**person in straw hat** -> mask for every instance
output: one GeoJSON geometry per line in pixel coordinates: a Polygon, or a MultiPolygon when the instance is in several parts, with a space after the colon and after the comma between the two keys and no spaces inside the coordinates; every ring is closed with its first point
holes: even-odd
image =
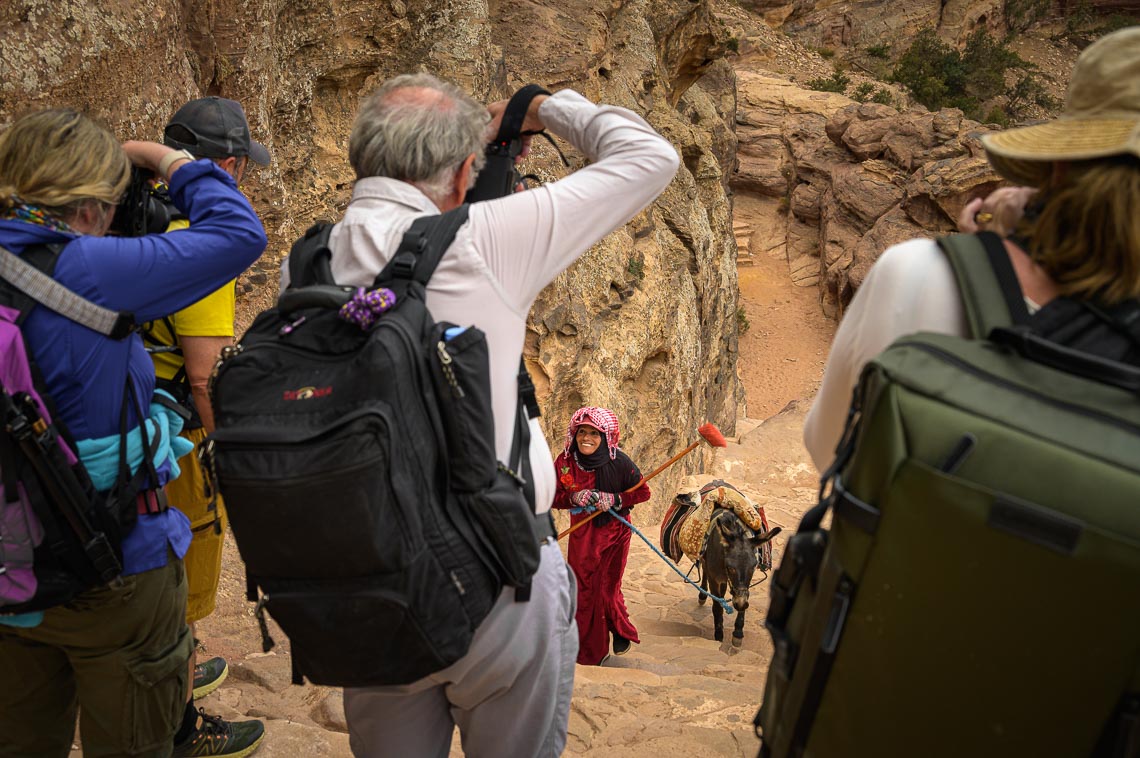
{"type": "MultiPolygon", "coordinates": [[[[1134,301],[1140,297],[1140,27],[1130,27],[1102,37],[1083,52],[1076,63],[1062,115],[1044,123],[985,135],[981,140],[993,169],[1020,189],[1007,188],[967,205],[960,222],[963,231],[992,230],[1002,235],[1035,328],[1054,340],[1078,348],[1095,338],[1098,355],[1140,365],[1140,312],[1134,301]],[[1120,323],[1125,312],[1137,316],[1130,326],[1120,323]],[[1105,322],[1115,323],[1105,345],[1105,322]]],[[[961,297],[949,262],[932,239],[915,239],[888,248],[874,264],[840,324],[825,369],[823,381],[805,423],[805,444],[817,467],[822,471],[830,464],[843,427],[852,391],[865,364],[900,336],[923,330],[961,336],[969,334],[961,297]]]]}

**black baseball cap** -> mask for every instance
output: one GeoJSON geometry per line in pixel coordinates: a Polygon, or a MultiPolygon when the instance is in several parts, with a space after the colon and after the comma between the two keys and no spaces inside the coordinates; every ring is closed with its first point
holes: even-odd
{"type": "Polygon", "coordinates": [[[267,166],[270,162],[270,154],[263,145],[251,139],[248,123],[241,105],[233,100],[212,96],[194,100],[187,103],[176,112],[165,129],[164,144],[177,149],[186,149],[196,157],[219,158],[247,156],[256,163],[267,166]]]}

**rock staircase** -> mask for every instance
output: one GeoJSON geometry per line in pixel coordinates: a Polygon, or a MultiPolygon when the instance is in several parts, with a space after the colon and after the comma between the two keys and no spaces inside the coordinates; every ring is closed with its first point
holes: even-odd
{"type": "Polygon", "coordinates": [[[738,217],[733,220],[733,232],[737,246],[737,265],[753,265],[754,261],[751,246],[751,237],[753,232],[752,223],[738,217]]]}

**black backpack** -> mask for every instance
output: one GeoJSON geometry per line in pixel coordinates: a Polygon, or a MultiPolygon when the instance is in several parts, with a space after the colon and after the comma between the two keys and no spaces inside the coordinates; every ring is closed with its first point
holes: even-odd
{"type": "MultiPolygon", "coordinates": [[[[19,614],[63,605],[82,592],[117,580],[122,570],[122,540],[137,521],[136,497],[156,476],[150,459],[131,475],[122,443],[117,482],[109,493],[96,492],[82,463],[77,459],[75,443],[57,414],[30,351],[24,343],[20,329],[34,307],[43,306],[112,339],[124,339],[135,329],[132,314],[112,311],[87,301],[51,278],[63,244],[30,246],[20,257],[0,247],[0,341],[5,347],[0,365],[0,614],[19,614]]],[[[128,403],[133,403],[145,419],[132,383],[126,381],[122,397],[121,436],[125,440],[128,403]]],[[[150,440],[142,425],[144,448],[154,451],[161,440],[150,440]]],[[[153,506],[165,510],[165,499],[156,497],[153,506]]]]}
{"type": "Polygon", "coordinates": [[[445,214],[416,220],[371,288],[388,287],[396,304],[366,329],[340,318],[340,310],[358,289],[334,284],[330,269],[329,226],[314,226],[293,246],[288,263],[292,282],[275,307],[260,314],[237,346],[224,352],[210,385],[217,428],[206,447],[208,466],[227,505],[236,541],[246,567],[248,599],[255,601],[267,651],[270,645],[262,613],[266,609],[291,639],[294,681],[346,687],[409,683],[452,664],[466,653],[475,631],[506,585],[516,587],[516,600],[527,600],[541,541],[554,533],[549,513],[535,517],[529,471],[528,415],[538,415],[529,378],[520,370],[520,402],[510,468],[495,460],[486,336],[476,328],[435,322],[424,304],[426,284],[468,213],[466,205],[445,214]]]}

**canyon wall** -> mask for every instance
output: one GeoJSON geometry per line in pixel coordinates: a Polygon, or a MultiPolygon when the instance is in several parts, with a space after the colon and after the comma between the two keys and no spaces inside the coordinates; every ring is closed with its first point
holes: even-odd
{"type": "MultiPolygon", "coordinates": [[[[217,94],[243,102],[254,134],[273,153],[273,165],[256,172],[245,188],[270,233],[270,250],[238,283],[244,316],[273,302],[280,256],[313,219],[338,219],[350,196],[353,177],[346,158],[349,131],[359,99],[390,75],[422,68],[459,83],[483,101],[501,99],[526,82],[577,89],[588,97],[634,109],[671,140],[683,157],[683,167],[659,200],[622,229],[607,237],[542,293],[529,320],[525,357],[539,389],[544,429],[557,452],[568,417],[579,404],[604,404],[616,410],[624,427],[623,446],[647,471],[694,438],[696,426],[710,420],[730,434],[744,403],[736,371],[737,325],[736,250],[726,181],[734,163],[734,74],[721,59],[726,34],[705,0],[615,0],[601,5],[584,0],[393,0],[381,3],[346,0],[158,0],[146,4],[96,0],[9,0],[0,9],[0,129],[26,110],[67,105],[97,116],[121,138],[159,138],[165,121],[186,99],[217,94]]],[[[552,150],[539,146],[527,169],[551,180],[565,173],[552,150]]],[[[658,493],[670,493],[674,479],[701,463],[696,456],[658,480],[658,493]]],[[[564,145],[573,166],[584,159],[564,145]]],[[[653,502],[660,509],[669,498],[660,494],[653,502]]]]}

